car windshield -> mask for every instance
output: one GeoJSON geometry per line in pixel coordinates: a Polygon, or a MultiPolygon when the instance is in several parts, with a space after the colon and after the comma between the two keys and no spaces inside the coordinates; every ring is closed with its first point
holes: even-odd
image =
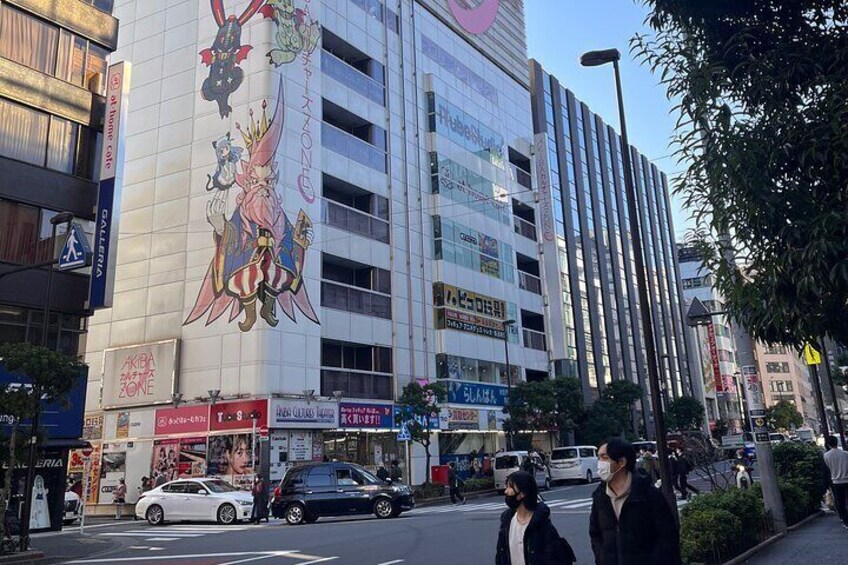
{"type": "Polygon", "coordinates": [[[577,449],[572,448],[568,449],[554,449],[551,455],[551,460],[560,460],[577,458],[578,454],[577,449]]]}
{"type": "Polygon", "coordinates": [[[506,469],[515,468],[519,466],[518,457],[513,455],[498,457],[495,464],[496,469],[506,469]]]}
{"type": "Polygon", "coordinates": [[[239,491],[234,486],[227,482],[222,480],[207,480],[202,483],[213,493],[219,493],[232,492],[239,491]]]}

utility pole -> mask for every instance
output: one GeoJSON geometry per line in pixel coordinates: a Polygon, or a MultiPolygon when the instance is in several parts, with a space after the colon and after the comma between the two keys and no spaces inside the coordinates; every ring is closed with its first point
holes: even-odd
{"type": "Polygon", "coordinates": [[[832,376],[832,372],[824,338],[821,339],[822,357],[828,381],[829,389],[833,403],[836,420],[837,430],[839,433],[843,449],[846,449],[845,438],[845,433],[844,424],[842,416],[842,412],[840,408],[832,376]]]}

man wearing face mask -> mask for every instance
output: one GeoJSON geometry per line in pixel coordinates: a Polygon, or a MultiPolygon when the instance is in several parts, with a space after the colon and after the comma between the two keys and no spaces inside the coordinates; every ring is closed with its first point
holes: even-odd
{"type": "Polygon", "coordinates": [[[668,504],[662,494],[643,473],[633,473],[636,459],[635,451],[631,444],[621,438],[612,438],[598,449],[598,473],[602,481],[593,494],[589,533],[597,565],[677,565],[681,563],[679,544],[679,533],[668,504]]]}
{"type": "Polygon", "coordinates": [[[544,503],[539,501],[536,481],[533,475],[524,471],[517,471],[506,478],[505,499],[508,509],[502,514],[496,554],[496,565],[569,565],[576,561],[573,551],[567,541],[560,537],[550,518],[550,510],[544,503]]]}

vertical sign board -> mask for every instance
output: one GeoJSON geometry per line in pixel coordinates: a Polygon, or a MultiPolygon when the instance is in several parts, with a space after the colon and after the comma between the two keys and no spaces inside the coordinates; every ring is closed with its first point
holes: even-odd
{"type": "Polygon", "coordinates": [[[111,307],[114,284],[119,223],[119,212],[123,177],[124,153],[128,98],[131,66],[129,62],[123,61],[112,65],[108,69],[104,125],[101,156],[97,209],[93,247],[94,252],[89,295],[89,308],[94,309],[111,307]]]}
{"type": "Polygon", "coordinates": [[[761,383],[756,366],[742,366],[741,373],[746,393],[748,412],[756,442],[768,442],[769,438],[768,429],[765,421],[766,411],[761,383]]]}
{"type": "Polygon", "coordinates": [[[720,368],[720,361],[717,346],[716,335],[714,325],[711,321],[707,326],[708,341],[710,353],[710,359],[712,367],[716,392],[724,392],[725,390],[720,368]]]}

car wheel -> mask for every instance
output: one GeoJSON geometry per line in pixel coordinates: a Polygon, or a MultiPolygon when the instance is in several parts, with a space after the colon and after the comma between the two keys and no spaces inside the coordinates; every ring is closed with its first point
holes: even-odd
{"type": "Polygon", "coordinates": [[[237,520],[237,512],[234,506],[230,504],[224,504],[217,510],[217,520],[219,524],[226,525],[230,525],[234,524],[237,520]]]}
{"type": "Polygon", "coordinates": [[[378,518],[383,519],[392,517],[394,513],[395,509],[392,501],[386,498],[379,498],[374,504],[374,513],[378,518]]]}
{"type": "Polygon", "coordinates": [[[164,522],[164,513],[162,507],[158,505],[151,505],[147,510],[145,514],[145,518],[150,525],[155,526],[162,525],[164,522]]]}
{"type": "Polygon", "coordinates": [[[591,470],[587,470],[586,477],[586,483],[589,484],[593,482],[594,478],[593,479],[593,474],[591,470]]]}
{"type": "Polygon", "coordinates": [[[305,522],[306,516],[305,507],[299,503],[294,503],[286,508],[285,515],[286,522],[291,525],[299,525],[305,522]]]}

